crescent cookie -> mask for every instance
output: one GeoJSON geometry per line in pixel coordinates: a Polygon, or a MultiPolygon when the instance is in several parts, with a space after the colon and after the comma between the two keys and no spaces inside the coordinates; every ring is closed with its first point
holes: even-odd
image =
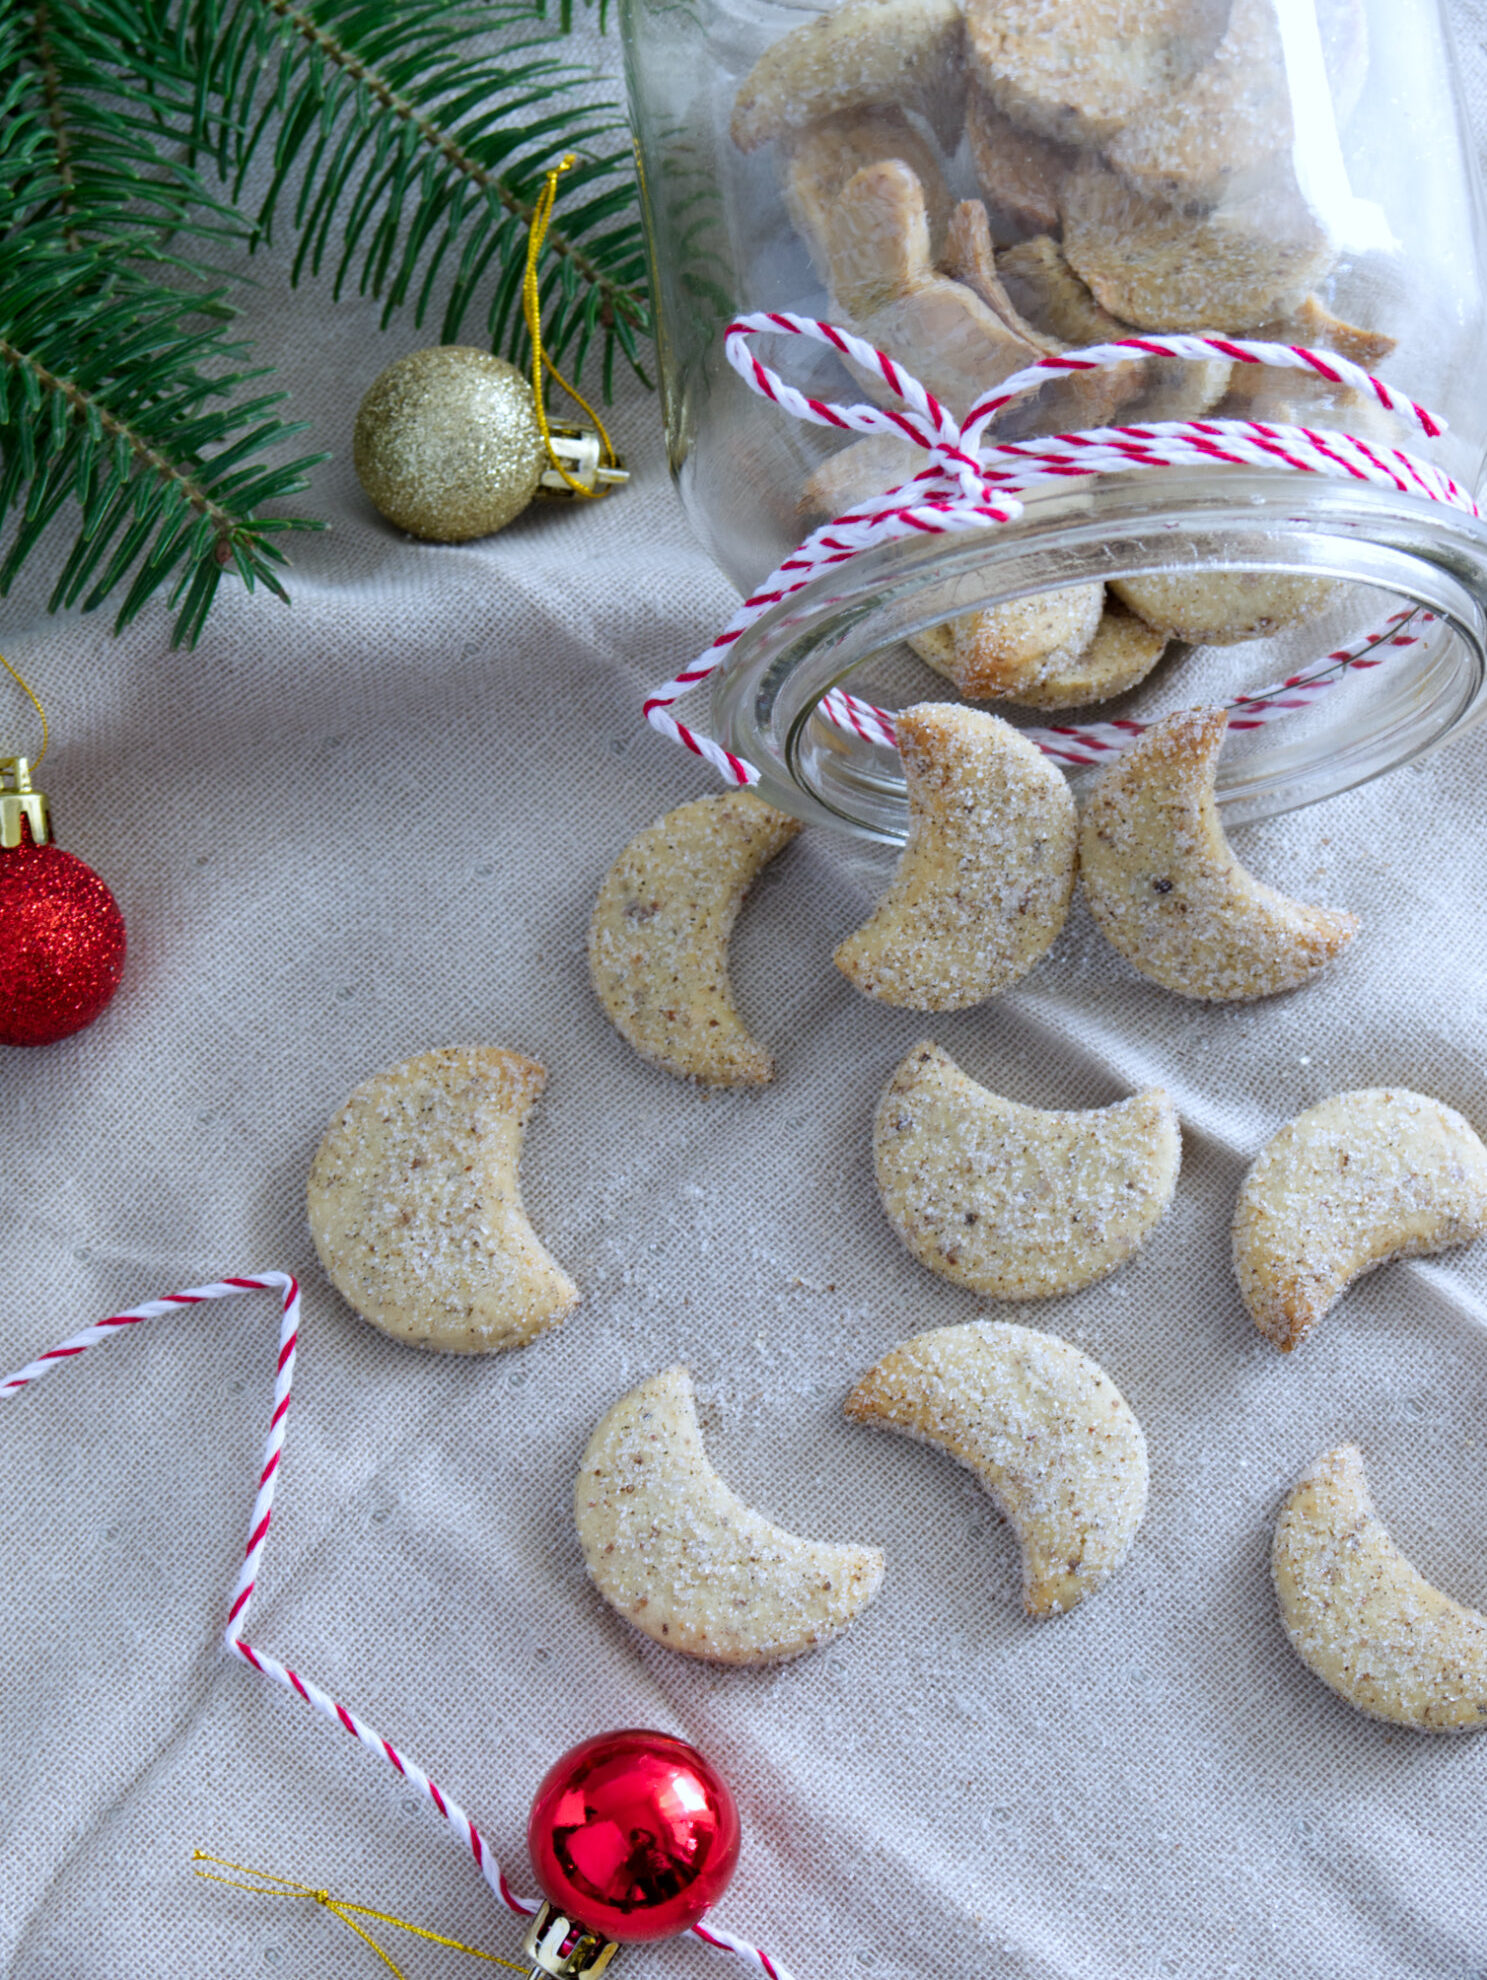
{"type": "MultiPolygon", "coordinates": [[[[1017,244],[997,256],[997,268],[1007,295],[1024,317],[1065,345],[1077,346],[1118,341],[1134,334],[1131,326],[1102,309],[1085,283],[1071,269],[1060,246],[1045,234],[1017,244]]],[[[1125,420],[1193,419],[1212,409],[1224,395],[1233,366],[1219,359],[1199,361],[1151,357],[1138,364],[1117,367],[1118,372],[1130,374],[1120,396],[1126,410],[1125,420]]]]}
{"type": "Polygon", "coordinates": [[[1345,1445],[1320,1456],[1305,1472],[1285,1502],[1273,1538],[1272,1569],[1283,1625],[1303,1663],[1346,1701],[1367,1715],[1420,1731],[1466,1731],[1487,1728],[1487,1616],[1454,1601],[1425,1580],[1399,1551],[1372,1505],[1360,1450],[1345,1445]]]}
{"type": "MultiPolygon", "coordinates": [[[[859,335],[883,351],[912,351],[920,382],[945,404],[968,404],[994,384],[1040,358],[1043,350],[966,283],[941,273],[931,261],[930,217],[923,188],[906,162],[890,158],[861,168],[845,183],[837,199],[826,245],[833,285],[859,335]]],[[[884,400],[893,396],[879,374],[848,359],[848,367],[870,393],[884,400]]]]}
{"type": "MultiPolygon", "coordinates": [[[[1286,52],[1279,29],[1277,0],[1233,0],[1224,34],[1203,66],[1119,133],[1108,148],[1109,163],[1136,188],[1191,209],[1211,205],[1292,148],[1295,138],[1286,52]]],[[[1361,87],[1367,59],[1366,17],[1360,0],[1319,0],[1317,18],[1333,113],[1344,122],[1361,87]]]]}
{"type": "Polygon", "coordinates": [[[838,113],[791,135],[781,160],[784,204],[823,282],[848,310],[862,306],[863,298],[855,292],[852,268],[833,264],[839,201],[843,190],[859,170],[887,159],[900,160],[917,188],[924,210],[928,258],[936,263],[943,254],[953,205],[934,151],[898,108],[889,107],[838,113]]]}
{"type": "Polygon", "coordinates": [[[1168,643],[1166,634],[1154,630],[1114,599],[1107,599],[1093,638],[1083,652],[1059,666],[1047,665],[1033,682],[1021,684],[1011,698],[1024,707],[1061,709],[1113,698],[1142,682],[1162,658],[1168,643]]]}
{"type": "Polygon", "coordinates": [[[811,122],[841,112],[892,106],[922,113],[947,151],[953,152],[959,139],[965,99],[962,18],[955,0],[841,0],[841,4],[802,23],[767,47],[738,89],[729,128],[735,146],[746,152],[811,122]]]}
{"type": "Polygon", "coordinates": [[[1022,1549],[1025,1611],[1036,1619],[1072,1610],[1122,1563],[1145,1513],[1148,1482],[1147,1450],[1140,1423],[1105,1371],[1063,1340],[1005,1322],[984,1320],[921,1334],[891,1351],[855,1386],[844,1407],[852,1420],[875,1421],[937,1447],[974,1471],[1017,1533],[1022,1549]]]}
{"type": "Polygon", "coordinates": [[[896,1232],[918,1261],[955,1283],[994,1299],[1023,1300],[1071,1292],[1096,1283],[1134,1255],[1171,1205],[1180,1164],[1180,1132],[1173,1104],[1162,1089],[1152,1089],[1105,1109],[1058,1112],[1023,1107],[973,1082],[941,1048],[926,1040],[904,1059],[881,1097],[874,1124],[874,1156],[879,1197],[896,1232]]]}
{"type": "Polygon", "coordinates": [[[1106,594],[1101,582],[1058,590],[989,607],[946,621],[909,638],[908,644],[928,664],[951,681],[967,699],[1021,701],[1050,676],[1056,679],[1077,668],[1100,627],[1106,594]]]}
{"type": "Polygon", "coordinates": [[[1157,575],[1111,581],[1111,588],[1118,598],[1156,633],[1192,644],[1230,644],[1270,635],[1315,619],[1337,600],[1341,589],[1336,581],[1262,572],[1220,572],[1195,575],[1157,575]]]}
{"type": "Polygon", "coordinates": [[[1062,182],[1063,254],[1106,311],[1142,329],[1240,330],[1269,314],[1286,314],[1326,277],[1336,259],[1335,245],[1292,185],[1278,177],[1199,215],[1141,196],[1096,161],[1086,160],[1062,182]]]}
{"type": "MultiPolygon", "coordinates": [[[[1024,707],[1062,709],[1111,698],[1138,684],[1151,672],[1166,650],[1167,638],[1116,601],[1106,601],[1096,613],[1093,632],[1086,641],[1042,651],[1038,640],[1027,659],[1007,664],[1008,633],[1036,628],[1039,622],[1024,610],[1030,605],[1059,607],[1078,599],[1083,586],[1037,599],[988,609],[936,624],[906,641],[918,656],[953,683],[970,700],[1004,699],[1024,707]]],[[[1095,585],[1096,605],[1103,598],[1104,586],[1095,585]]]]}
{"type": "Polygon", "coordinates": [[[883,1002],[930,1012],[957,1009],[983,1001],[1023,976],[1046,952],[1064,924],[1072,892],[1077,851],[1073,800],[1061,772],[1004,720],[954,704],[926,703],[900,711],[895,720],[909,800],[909,835],[895,877],[869,920],[836,948],[835,964],[861,991],[883,1002]]]}
{"type": "Polygon", "coordinates": [[[1075,0],[1051,7],[1046,0],[967,0],[967,28],[972,63],[981,86],[1012,122],[1057,143],[1087,146],[1105,144],[1127,124],[1148,114],[1182,76],[1204,58],[1204,11],[1191,0],[1075,0]]]}
{"type": "Polygon", "coordinates": [[[770,1053],[748,1034],[735,1008],[728,970],[728,942],[746,891],[758,873],[800,831],[800,823],[746,791],[698,799],[665,815],[627,844],[604,879],[591,918],[588,949],[591,980],[598,1000],[614,1026],[644,1059],[675,1076],[718,1085],[761,1084],[773,1078],[770,1053]]]}
{"type": "Polygon", "coordinates": [[[1406,1090],[1366,1089],[1332,1096],[1285,1125],[1262,1150],[1241,1185],[1233,1221],[1233,1260],[1243,1300],[1259,1330],[1284,1351],[1292,1350],[1356,1278],[1392,1259],[1435,1252],[1487,1234],[1487,1149],[1463,1117],[1438,1101],[1406,1090]]]}
{"type": "Polygon", "coordinates": [[[1228,720],[1222,709],[1181,711],[1156,723],[1102,775],[1087,801],[1080,830],[1080,875],[1087,900],[1100,931],[1140,972],[1181,995],[1214,1000],[1247,1000],[1289,990],[1305,981],[1349,943],[1359,926],[1351,914],[1301,904],[1256,881],[1235,861],[1220,823],[1214,792],[1215,772],[1228,720]]]}
{"type": "Polygon", "coordinates": [[[589,1574],[607,1601],[654,1641],[691,1656],[729,1664],[769,1664],[795,1657],[834,1638],[869,1604],[880,1585],[884,1562],[879,1550],[799,1540],[745,1505],[718,1477],[705,1454],[688,1371],[679,1365],[652,1377],[613,1404],[592,1432],[574,1488],[575,1523],[589,1574]]]}
{"type": "Polygon", "coordinates": [[[1235,185],[1290,147],[1294,137],[1284,52],[1272,0],[1234,0],[1227,27],[1211,58],[1187,81],[1148,108],[1139,121],[1118,133],[1107,150],[1110,163],[1135,189],[1189,208],[1214,205],[1235,185]]]}
{"type": "Polygon", "coordinates": [[[333,1284],[353,1308],[376,1327],[409,1345],[469,1355],[524,1345],[561,1321],[578,1302],[578,1290],[540,1244],[526,1217],[517,1176],[523,1130],[547,1076],[538,1063],[498,1048],[470,1047],[433,1050],[371,1078],[355,1089],[324,1135],[307,1180],[309,1223],[316,1250],[333,1284]]]}

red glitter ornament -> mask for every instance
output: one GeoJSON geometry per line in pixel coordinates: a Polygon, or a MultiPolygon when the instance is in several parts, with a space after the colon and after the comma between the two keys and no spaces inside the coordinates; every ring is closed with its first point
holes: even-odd
{"type": "Polygon", "coordinates": [[[653,1941],[689,1930],[719,1898],[732,1877],[741,1843],[739,1817],[731,1792],[711,1764],[693,1747],[662,1732],[627,1729],[594,1737],[569,1750],[547,1773],[538,1789],[529,1818],[528,1846],[537,1880],[552,1907],[591,1933],[621,1944],[653,1941]]]}
{"type": "Polygon", "coordinates": [[[113,996],[121,977],[126,947],[125,922],[111,891],[95,872],[82,861],[50,842],[45,798],[32,788],[26,758],[0,759],[0,1043],[21,1046],[48,1045],[92,1023],[113,996]]]}

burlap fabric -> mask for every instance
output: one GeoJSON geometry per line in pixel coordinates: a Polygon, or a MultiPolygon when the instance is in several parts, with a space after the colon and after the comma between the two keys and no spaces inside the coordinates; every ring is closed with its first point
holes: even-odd
{"type": "MultiPolygon", "coordinates": [[[[1432,1580],[1487,1606],[1487,1247],[1374,1276],[1293,1360],[1257,1339],[1232,1284],[1227,1221],[1244,1166],[1280,1122],[1332,1090],[1390,1081],[1438,1095],[1487,1128],[1487,830],[1480,803],[1487,734],[1355,794],[1241,835],[1240,856],[1279,887],[1356,909],[1367,932],[1315,988],[1246,1009],[1183,1003],[1134,975],[1077,912],[1054,956],[1012,995],[934,1024],[859,998],[829,963],[865,892],[829,834],[807,834],[759,885],[733,951],[741,1007],[779,1054],[779,1081],[760,1095],[708,1097],[645,1068],[613,1034],[588,992],[583,935],[597,879],[631,831],[711,785],[697,763],[638,726],[638,699],[726,617],[732,595],[692,542],[665,473],[654,400],[627,388],[614,416],[637,479],[597,512],[532,511],[496,540],[447,550],[405,542],[368,513],[349,466],[349,427],[361,390],[418,332],[377,336],[371,308],[269,284],[249,312],[335,460],[316,481],[334,530],[297,544],[293,609],[228,593],[195,653],[171,652],[158,613],[116,643],[101,618],[47,620],[39,565],[3,610],[4,646],[45,697],[57,738],[46,772],[61,839],[109,877],[130,923],[129,973],[115,1005],[81,1037],[0,1063],[0,1360],[8,1368],[103,1313],[224,1272],[288,1267],[306,1282],[301,1375],[252,1637],[361,1711],[468,1805],[524,1890],[524,1814],[540,1772],[570,1742],[616,1724],[656,1724],[701,1743],[737,1787],[747,1831],[742,1869],[719,1914],[807,1980],[982,1974],[1005,1980],[1461,1980],[1487,1972],[1487,1740],[1410,1737],[1359,1717],[1303,1670],[1277,1624],[1267,1554],[1279,1496],[1315,1453],[1356,1439],[1393,1533],[1432,1580]],[[1048,1626],[1021,1618],[1012,1539],[970,1477],[932,1452],[843,1421],[847,1386],[888,1345],[982,1310],[907,1258],[873,1193],[868,1120],[892,1065],[928,1029],[978,1078],[1026,1103],[1084,1107],[1160,1081],[1180,1107],[1186,1153],[1176,1205],[1143,1257],[1103,1288],[1012,1316],[1065,1334],[1107,1366],[1148,1431],[1151,1509],[1128,1565],[1095,1602],[1048,1626]],[[436,1044],[509,1044],[550,1068],[523,1165],[532,1219],[584,1295],[565,1328],[521,1354],[467,1362],[400,1349],[349,1313],[318,1270],[304,1225],[303,1178],[326,1119],[366,1073],[436,1044]],[[585,1579],[568,1507],[576,1460],[598,1411],[635,1380],[678,1359],[694,1368],[715,1462],[744,1496],[800,1533],[882,1544],[890,1564],[879,1602],[837,1646],[772,1673],[714,1670],[660,1651],[611,1614],[585,1579]]],[[[98,1348],[1,1412],[0,1957],[16,1980],[280,1974],[342,1980],[382,1969],[325,1913],[193,1882],[192,1847],[287,1872],[511,1955],[517,1933],[438,1818],[386,1767],[218,1648],[272,1394],[276,1307],[268,1296],[190,1311],[98,1348]]],[[[629,1956],[628,1970],[698,1980],[729,1965],[692,1942],[629,1956]]],[[[1457,21],[1472,98],[1487,129],[1479,5],[1457,21]]],[[[456,1956],[406,1942],[392,1950],[414,1977],[460,1970],[456,1956]]]]}

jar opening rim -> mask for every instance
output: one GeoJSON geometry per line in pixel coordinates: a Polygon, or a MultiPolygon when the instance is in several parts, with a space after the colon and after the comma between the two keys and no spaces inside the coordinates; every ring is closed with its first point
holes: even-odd
{"type": "MultiPolygon", "coordinates": [[[[761,796],[800,816],[888,842],[902,841],[907,815],[896,751],[865,739],[822,736],[821,704],[886,647],[980,607],[1122,576],[1260,572],[1351,581],[1431,615],[1432,631],[1370,688],[1366,716],[1351,708],[1339,722],[1308,723],[1305,741],[1278,740],[1220,768],[1219,797],[1228,823],[1268,816],[1331,795],[1421,754],[1477,719],[1487,707],[1487,526],[1460,510],[1372,485],[1309,481],[1303,491],[1285,471],[1224,468],[1095,475],[1030,491],[1022,515],[993,529],[883,544],[818,574],[743,631],[713,681],[713,733],[728,749],[759,768],[761,796]]],[[[1068,711],[1070,725],[1100,720],[1099,707],[1068,711]]],[[[1011,713],[1005,703],[983,702],[990,713],[1011,713]]],[[[1186,705],[1174,680],[1171,705],[1186,705]]]]}

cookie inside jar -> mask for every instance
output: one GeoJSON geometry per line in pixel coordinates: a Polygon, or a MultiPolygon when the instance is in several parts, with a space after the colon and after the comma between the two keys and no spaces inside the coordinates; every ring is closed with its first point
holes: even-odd
{"type": "Polygon", "coordinates": [[[877,555],[887,583],[914,561],[920,605],[879,614],[896,652],[854,650],[852,691],[889,710],[952,691],[1022,725],[1149,718],[1197,702],[1225,706],[1346,651],[1343,703],[1364,697],[1374,651],[1461,642],[1467,671],[1477,635],[1428,616],[1436,592],[1357,549],[1395,529],[1368,511],[1375,486],[1405,504],[1455,500],[1470,515],[1487,423],[1474,379],[1484,325],[1478,218],[1447,33],[1436,0],[839,0],[826,8],[767,0],[691,0],[684,18],[659,0],[630,0],[631,76],[657,274],[672,456],[684,502],[723,569],[750,596],[815,531],[843,516],[878,515],[936,460],[904,425],[894,367],[914,378],[954,422],[995,401],[975,435],[987,491],[1015,497],[1002,530],[1032,548],[1009,589],[1004,559],[956,557],[954,579],[903,545],[877,555]],[[879,408],[879,428],[805,412],[733,375],[722,345],[730,318],[769,312],[840,326],[868,350],[795,337],[749,350],[818,409],[879,408]],[[1114,506],[1106,540],[1082,525],[1114,506]],[[1363,492],[1343,516],[1333,483],[1363,492]]]}

